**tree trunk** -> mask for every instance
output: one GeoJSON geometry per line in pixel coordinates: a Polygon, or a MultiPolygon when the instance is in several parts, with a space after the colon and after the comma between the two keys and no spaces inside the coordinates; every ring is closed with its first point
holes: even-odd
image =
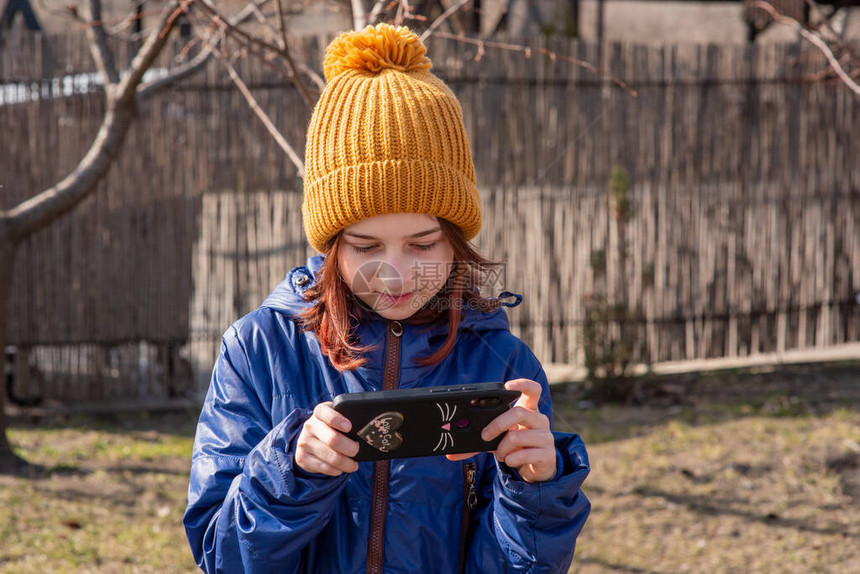
{"type": "MultiPolygon", "coordinates": [[[[5,353],[12,279],[12,274],[17,244],[10,240],[0,241],[0,373],[3,386],[0,396],[0,474],[17,474],[25,472],[33,468],[24,460],[15,454],[8,440],[6,431],[7,425],[5,407],[6,407],[7,385],[5,373],[6,353],[5,353]]],[[[4,222],[0,221],[0,233],[4,222]]]]}
{"type": "MultiPolygon", "coordinates": [[[[4,387],[0,393],[0,472],[20,472],[36,468],[15,455],[8,440],[5,407],[7,393],[5,375],[5,352],[15,256],[18,245],[29,236],[53,222],[74,208],[94,191],[120,154],[128,132],[135,119],[138,101],[201,69],[211,51],[207,46],[205,57],[197,58],[160,80],[143,85],[143,76],[152,65],[166,44],[171,31],[181,10],[179,0],[172,0],[163,9],[158,23],[135,55],[124,74],[117,73],[100,17],[95,18],[89,31],[93,54],[105,82],[106,110],[99,132],[86,154],[74,170],[60,182],[7,211],[0,209],[0,374],[4,387]]],[[[100,16],[101,4],[99,0],[92,0],[91,7],[95,16],[100,16]]],[[[236,21],[240,21],[250,16],[249,12],[236,21]]]]}
{"type": "Polygon", "coordinates": [[[93,192],[121,151],[124,140],[135,118],[136,102],[135,97],[119,99],[109,93],[106,113],[101,127],[90,149],[72,173],[57,184],[6,212],[0,212],[0,352],[0,370],[4,386],[0,394],[0,473],[26,473],[36,468],[14,454],[8,440],[5,407],[7,393],[5,375],[5,351],[15,255],[18,245],[26,238],[67,213],[93,192]]]}
{"type": "Polygon", "coordinates": [[[136,103],[135,99],[116,101],[109,96],[108,107],[102,126],[89,151],[75,170],[55,186],[24,202],[3,215],[0,221],[0,352],[0,371],[3,375],[3,388],[0,394],[0,473],[19,473],[26,470],[29,465],[14,454],[8,441],[5,407],[7,393],[5,375],[5,351],[15,254],[21,241],[71,210],[93,191],[106,174],[120,152],[125,138],[134,119],[136,103]]]}
{"type": "Polygon", "coordinates": [[[48,225],[70,211],[93,192],[121,151],[122,145],[135,116],[136,99],[116,100],[109,95],[105,115],[100,129],[93,143],[87,153],[75,169],[69,175],[52,187],[23,202],[8,212],[8,233],[0,232],[0,242],[11,236],[13,241],[19,242],[48,225]]]}

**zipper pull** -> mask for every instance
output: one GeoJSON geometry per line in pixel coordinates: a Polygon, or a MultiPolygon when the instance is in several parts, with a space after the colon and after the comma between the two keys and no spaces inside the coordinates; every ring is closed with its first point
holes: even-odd
{"type": "Polygon", "coordinates": [[[394,336],[399,337],[403,334],[403,327],[400,321],[395,321],[390,322],[390,331],[394,336]]]}
{"type": "Polygon", "coordinates": [[[468,463],[466,470],[465,479],[468,492],[467,497],[467,506],[470,511],[475,509],[477,505],[478,499],[476,491],[476,476],[477,474],[474,463],[468,463]]]}

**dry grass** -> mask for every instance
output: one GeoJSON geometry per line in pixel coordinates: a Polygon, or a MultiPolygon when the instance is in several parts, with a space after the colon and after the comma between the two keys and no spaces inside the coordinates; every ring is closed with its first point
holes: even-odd
{"type": "Polygon", "coordinates": [[[193,427],[197,414],[183,413],[148,417],[143,415],[106,418],[85,418],[37,424],[18,424],[10,431],[10,438],[21,456],[44,467],[44,471],[31,478],[0,476],[0,573],[84,572],[101,573],[164,573],[197,571],[188,547],[181,524],[187,490],[193,427]]]}
{"type": "MultiPolygon", "coordinates": [[[[803,368],[771,373],[728,373],[648,381],[648,406],[581,405],[572,389],[554,388],[558,428],[582,433],[589,447],[593,470],[586,487],[594,511],[579,541],[574,571],[586,574],[614,572],[650,573],[693,572],[850,572],[860,561],[860,368],[857,364],[803,368]]],[[[182,528],[192,435],[197,413],[42,421],[16,421],[9,435],[19,454],[45,468],[33,478],[0,476],[0,573],[85,572],[195,572],[182,528]]]]}
{"type": "MultiPolygon", "coordinates": [[[[860,369],[856,364],[753,375],[726,374],[680,381],[684,391],[660,406],[605,407],[583,412],[559,400],[560,427],[580,427],[588,445],[593,469],[585,490],[593,502],[593,513],[579,541],[574,570],[581,573],[732,572],[856,572],[860,561],[860,408],[860,369]]],[[[677,385],[677,381],[656,381],[656,386],[677,385]]]]}

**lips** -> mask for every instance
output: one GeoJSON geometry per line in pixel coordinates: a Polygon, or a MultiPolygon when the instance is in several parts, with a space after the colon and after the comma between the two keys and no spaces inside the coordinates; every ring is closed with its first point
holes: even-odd
{"type": "Polygon", "coordinates": [[[400,304],[408,300],[415,292],[408,292],[402,294],[380,293],[379,292],[379,296],[386,301],[390,303],[395,305],[400,304]]]}

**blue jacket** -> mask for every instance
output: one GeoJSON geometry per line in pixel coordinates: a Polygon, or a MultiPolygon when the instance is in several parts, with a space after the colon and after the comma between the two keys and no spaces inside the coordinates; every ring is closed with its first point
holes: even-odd
{"type": "MultiPolygon", "coordinates": [[[[381,387],[388,322],[377,315],[361,324],[358,332],[361,344],[381,343],[369,354],[366,366],[339,374],[321,353],[316,336],[299,328],[292,316],[309,305],[300,296],[314,281],[323,259],[316,255],[303,267],[294,268],[260,307],[231,326],[225,334],[196,432],[184,525],[196,561],[205,572],[274,572],[347,573],[367,571],[374,486],[374,462],[360,462],[358,471],[333,477],[306,473],[294,463],[294,447],[303,424],[317,404],[345,392],[377,390],[381,387]]],[[[590,504],[580,488],[589,470],[585,447],[577,435],[555,433],[558,471],[554,481],[529,484],[487,452],[462,462],[452,462],[441,456],[390,460],[381,548],[383,571],[403,573],[510,572],[567,572],[573,556],[575,541],[589,514],[590,504]]],[[[510,333],[506,314],[501,309],[488,313],[465,309],[456,346],[441,364],[423,368],[412,359],[428,355],[445,341],[448,325],[423,326],[404,324],[397,372],[399,388],[408,388],[529,378],[543,385],[541,411],[552,417],[547,380],[539,362],[525,344],[510,333]]]]}

